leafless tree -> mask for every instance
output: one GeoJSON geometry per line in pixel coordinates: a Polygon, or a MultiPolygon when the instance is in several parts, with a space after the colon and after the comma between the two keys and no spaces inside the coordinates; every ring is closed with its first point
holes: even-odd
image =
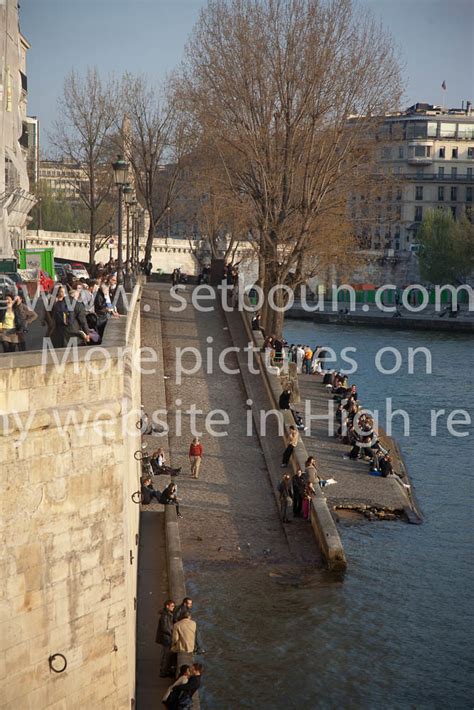
{"type": "Polygon", "coordinates": [[[114,205],[111,195],[113,180],[110,164],[111,158],[112,137],[114,132],[119,108],[117,86],[114,79],[102,80],[96,68],[90,68],[82,78],[73,70],[67,76],[64,82],[63,91],[58,103],[58,114],[60,118],[54,123],[51,140],[59,154],[78,166],[78,177],[71,179],[89,213],[90,240],[89,251],[89,263],[93,265],[96,252],[104,241],[104,232],[108,231],[113,217],[114,205]],[[102,235],[99,241],[98,235],[102,235]]]}
{"type": "Polygon", "coordinates": [[[125,74],[122,81],[122,105],[127,119],[121,128],[121,143],[132,169],[139,200],[147,211],[149,222],[145,253],[145,260],[150,259],[157,226],[163,219],[175,200],[179,185],[178,179],[182,165],[182,161],[187,149],[186,131],[184,125],[180,123],[175,105],[168,97],[165,90],[158,90],[144,77],[125,74]]]}
{"type": "MultiPolygon", "coordinates": [[[[335,217],[344,213],[348,195],[373,177],[367,167],[371,161],[374,131],[367,131],[367,121],[351,117],[380,116],[397,106],[400,94],[399,67],[391,40],[367,13],[355,10],[350,0],[210,0],[201,15],[187,48],[179,92],[183,110],[187,111],[190,123],[212,141],[226,173],[229,189],[245,206],[251,218],[255,244],[259,255],[260,281],[266,293],[274,285],[301,283],[314,268],[309,257],[331,253],[330,242],[332,237],[322,225],[334,224],[342,253],[348,255],[344,245],[352,238],[345,219],[341,229],[335,217]]],[[[266,310],[263,315],[267,330],[282,330],[282,314],[266,310]]]]}

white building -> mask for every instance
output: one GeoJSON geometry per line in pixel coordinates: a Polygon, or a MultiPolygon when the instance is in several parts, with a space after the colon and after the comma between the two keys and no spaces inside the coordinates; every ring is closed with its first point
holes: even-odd
{"type": "Polygon", "coordinates": [[[380,132],[380,164],[382,171],[395,175],[396,183],[387,196],[381,198],[370,227],[366,232],[366,248],[396,256],[408,252],[416,242],[416,233],[427,211],[435,209],[449,210],[457,220],[464,214],[472,221],[472,209],[474,181],[474,115],[469,101],[459,109],[448,109],[419,102],[402,112],[386,116],[380,132]]]}
{"type": "Polygon", "coordinates": [[[27,153],[28,149],[26,119],[27,95],[26,54],[30,46],[19,30],[18,5],[17,0],[4,0],[0,4],[0,55],[1,59],[0,74],[0,256],[11,256],[14,250],[22,245],[28,219],[28,214],[35,202],[34,196],[29,193],[29,183],[27,169],[27,153]]]}

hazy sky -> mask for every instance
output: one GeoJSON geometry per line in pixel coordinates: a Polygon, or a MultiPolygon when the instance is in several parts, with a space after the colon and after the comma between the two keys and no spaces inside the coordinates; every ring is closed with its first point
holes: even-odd
{"type": "MultiPolygon", "coordinates": [[[[81,73],[89,66],[96,65],[102,73],[144,72],[159,79],[179,63],[183,49],[201,7],[205,6],[207,0],[21,0],[20,27],[32,46],[28,54],[28,113],[40,117],[43,147],[47,142],[47,134],[55,115],[56,100],[60,92],[65,74],[73,67],[81,73]]],[[[369,7],[393,35],[405,67],[406,106],[418,101],[460,106],[462,100],[474,99],[474,0],[365,0],[364,4],[369,7]],[[444,79],[447,86],[446,93],[440,90],[444,79]]]]}

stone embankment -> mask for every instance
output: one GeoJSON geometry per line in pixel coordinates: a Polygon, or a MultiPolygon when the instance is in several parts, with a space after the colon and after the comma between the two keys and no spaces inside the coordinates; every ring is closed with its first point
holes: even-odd
{"type": "MultiPolygon", "coordinates": [[[[420,313],[413,313],[400,308],[401,317],[395,317],[391,314],[382,312],[373,305],[365,304],[357,304],[356,311],[346,314],[332,311],[332,303],[324,303],[324,311],[312,311],[303,307],[298,301],[286,312],[285,317],[293,319],[309,320],[313,322],[335,324],[347,326],[363,326],[402,330],[423,330],[474,334],[474,311],[469,311],[467,304],[462,304],[458,317],[452,318],[447,314],[442,316],[430,306],[420,313]]],[[[340,304],[339,309],[344,309],[346,305],[340,304]]]]}

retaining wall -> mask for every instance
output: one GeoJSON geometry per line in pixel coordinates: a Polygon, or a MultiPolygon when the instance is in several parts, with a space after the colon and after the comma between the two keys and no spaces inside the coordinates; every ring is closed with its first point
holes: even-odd
{"type": "MultiPolygon", "coordinates": [[[[109,359],[105,368],[103,354],[91,348],[78,348],[78,361],[59,367],[51,362],[42,364],[42,352],[0,356],[0,409],[3,413],[0,437],[0,457],[2,478],[0,575],[2,580],[0,611],[0,705],[4,708],[77,708],[92,707],[129,708],[135,696],[135,606],[137,565],[138,507],[131,500],[131,494],[139,488],[139,464],[132,456],[140,444],[140,433],[135,426],[137,415],[132,411],[127,428],[123,428],[124,417],[140,404],[140,374],[132,365],[132,356],[140,345],[140,321],[137,302],[141,288],[137,287],[128,317],[109,321],[103,345],[109,359]],[[67,661],[67,670],[59,674],[50,669],[49,656],[62,653],[67,661]],[[124,355],[119,347],[129,345],[129,352],[124,355]],[[21,433],[28,422],[28,435],[21,433]]],[[[65,351],[55,351],[59,358],[65,351]]]]}

